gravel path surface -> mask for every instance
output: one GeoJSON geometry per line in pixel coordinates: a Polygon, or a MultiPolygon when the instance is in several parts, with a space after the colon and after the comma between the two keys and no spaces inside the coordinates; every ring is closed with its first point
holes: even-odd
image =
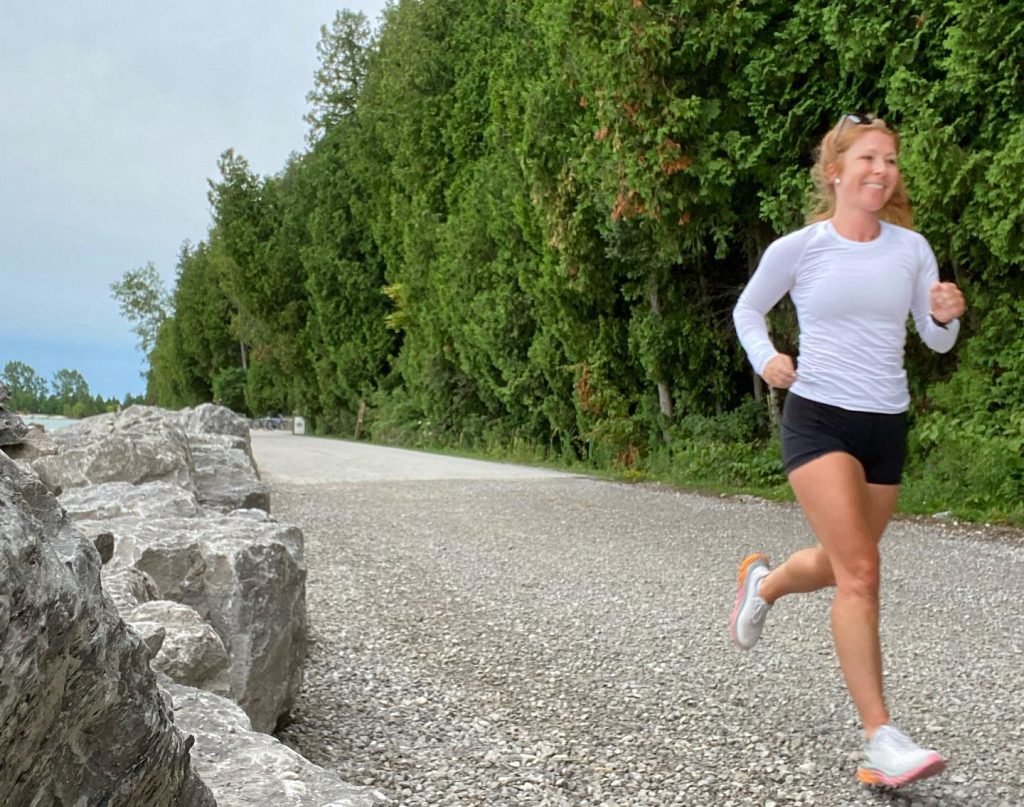
{"type": "MultiPolygon", "coordinates": [[[[932,523],[896,522],[884,539],[883,630],[889,699],[896,721],[922,743],[931,744],[951,758],[947,773],[896,792],[865,789],[853,779],[860,748],[859,730],[830,645],[827,593],[790,598],[773,609],[762,644],[746,655],[731,646],[726,631],[739,559],[755,548],[780,558],[812,540],[796,506],[688,495],[657,486],[630,486],[562,475],[474,478],[473,464],[440,480],[402,478],[400,456],[389,456],[396,478],[354,469],[350,482],[325,470],[329,483],[317,483],[317,468],[274,476],[282,455],[303,451],[303,437],[271,444],[264,438],[253,443],[264,476],[274,485],[273,513],[305,530],[311,646],[306,686],[282,740],[352,783],[375,785],[402,805],[621,805],[933,805],[944,807],[1024,806],[1024,597],[1024,549],[1016,538],[932,523]]],[[[338,441],[339,467],[357,462],[338,441]]]]}

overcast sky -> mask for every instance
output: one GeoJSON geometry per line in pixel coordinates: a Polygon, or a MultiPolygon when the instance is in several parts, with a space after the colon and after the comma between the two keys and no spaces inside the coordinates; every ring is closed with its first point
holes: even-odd
{"type": "Polygon", "coordinates": [[[126,272],[152,261],[171,288],[181,242],[204,240],[210,223],[206,181],[216,176],[217,158],[232,147],[261,175],[277,174],[291,153],[304,150],[306,94],[312,87],[320,25],[329,24],[340,7],[361,11],[376,23],[386,0],[349,0],[340,5],[322,0],[177,0],[171,4],[121,0],[55,0],[40,3],[0,0],[0,371],[9,360],[24,361],[49,380],[58,368],[79,369],[94,393],[116,397],[144,391],[144,362],[129,324],[121,318],[109,286],[126,272]]]}

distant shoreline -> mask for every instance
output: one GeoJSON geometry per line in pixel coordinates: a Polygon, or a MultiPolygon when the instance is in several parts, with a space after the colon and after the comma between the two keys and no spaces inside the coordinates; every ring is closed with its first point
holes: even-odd
{"type": "Polygon", "coordinates": [[[79,419],[71,418],[60,415],[46,415],[33,413],[29,414],[17,413],[23,422],[29,425],[40,425],[48,432],[55,431],[69,426],[79,421],[79,419]]]}

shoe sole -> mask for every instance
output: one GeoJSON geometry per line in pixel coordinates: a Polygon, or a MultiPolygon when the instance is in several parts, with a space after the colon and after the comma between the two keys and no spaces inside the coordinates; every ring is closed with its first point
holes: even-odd
{"type": "Polygon", "coordinates": [[[745,651],[750,649],[740,644],[737,638],[735,628],[736,620],[744,598],[746,580],[750,567],[759,560],[764,560],[766,564],[769,561],[766,555],[762,553],[753,553],[745,558],[740,565],[738,573],[738,589],[734,606],[729,622],[729,635],[732,641],[736,646],[745,651]]]}
{"type": "Polygon", "coordinates": [[[897,787],[936,775],[944,771],[946,766],[946,760],[936,753],[932,758],[916,768],[897,776],[890,776],[876,769],[859,767],[857,771],[857,778],[861,783],[872,786],[897,787]]]}

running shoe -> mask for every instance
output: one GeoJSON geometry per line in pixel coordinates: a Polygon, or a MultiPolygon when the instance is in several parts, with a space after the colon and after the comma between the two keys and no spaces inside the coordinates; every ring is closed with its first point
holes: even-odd
{"type": "Polygon", "coordinates": [[[740,566],[738,577],[739,584],[735,604],[730,618],[729,633],[733,642],[743,650],[750,650],[758,641],[762,632],[765,618],[771,605],[758,595],[761,583],[770,570],[766,555],[755,553],[744,559],[740,566]]]}
{"type": "Polygon", "coordinates": [[[862,783],[875,786],[896,787],[941,773],[946,768],[946,760],[934,750],[921,748],[908,737],[892,725],[887,724],[880,727],[865,745],[865,761],[858,767],[857,776],[862,783]]]}

